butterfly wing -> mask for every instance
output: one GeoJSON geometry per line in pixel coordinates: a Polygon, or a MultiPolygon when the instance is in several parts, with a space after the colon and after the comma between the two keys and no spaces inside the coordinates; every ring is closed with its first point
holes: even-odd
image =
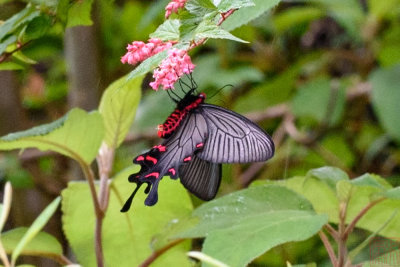
{"type": "Polygon", "coordinates": [[[192,193],[199,198],[206,201],[210,200],[214,198],[218,190],[220,184],[222,172],[221,168],[221,164],[215,163],[210,162],[202,160],[196,156],[193,156],[192,160],[187,164],[182,165],[179,170],[180,178],[181,183],[192,193]]]}
{"type": "Polygon", "coordinates": [[[215,163],[243,163],[265,161],[272,157],[274,153],[274,144],[270,136],[262,129],[257,125],[242,115],[215,105],[206,104],[202,104],[197,108],[202,115],[207,123],[208,133],[208,140],[204,145],[203,150],[196,155],[201,159],[215,163]]]}
{"type": "MultiPolygon", "coordinates": [[[[151,150],[136,157],[133,162],[141,165],[141,170],[137,173],[130,175],[128,179],[129,182],[136,183],[137,187],[123,207],[122,212],[129,210],[132,200],[138,189],[142,184],[147,183],[147,187],[145,191],[148,195],[145,201],[146,205],[151,206],[157,203],[158,199],[158,184],[163,176],[167,175],[175,179],[180,176],[179,172],[180,166],[191,161],[196,151],[202,148],[204,143],[207,138],[207,124],[204,117],[200,113],[194,112],[190,112],[186,117],[172,135],[160,145],[153,147],[151,150]]],[[[184,172],[188,174],[192,173],[184,168],[184,172]]]]}

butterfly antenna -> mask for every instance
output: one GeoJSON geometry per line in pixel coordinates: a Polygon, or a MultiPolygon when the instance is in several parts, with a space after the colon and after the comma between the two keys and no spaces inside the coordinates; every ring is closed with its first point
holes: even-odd
{"type": "Polygon", "coordinates": [[[233,85],[229,84],[226,85],[217,90],[217,92],[216,92],[211,96],[208,98],[210,99],[214,97],[216,95],[222,90],[226,87],[228,86],[235,87],[233,85]]]}
{"type": "MultiPolygon", "coordinates": [[[[181,78],[180,81],[181,82],[187,87],[190,88],[190,92],[192,89],[192,87],[183,81],[181,81],[181,78]]],[[[188,93],[182,89],[182,91],[186,94],[188,93]]]]}
{"type": "Polygon", "coordinates": [[[182,91],[186,94],[186,92],[183,88],[182,82],[183,83],[181,80],[182,79],[177,80],[179,81],[179,84],[182,91]]]}
{"type": "Polygon", "coordinates": [[[198,86],[194,78],[193,79],[192,71],[190,74],[190,79],[192,84],[192,88],[193,88],[197,89],[198,87],[198,86]]]}
{"type": "Polygon", "coordinates": [[[172,91],[170,93],[170,90],[166,90],[168,95],[169,95],[170,99],[174,101],[176,103],[177,103],[180,101],[171,96],[171,93],[177,97],[178,97],[179,100],[179,97],[176,93],[172,91]]]}

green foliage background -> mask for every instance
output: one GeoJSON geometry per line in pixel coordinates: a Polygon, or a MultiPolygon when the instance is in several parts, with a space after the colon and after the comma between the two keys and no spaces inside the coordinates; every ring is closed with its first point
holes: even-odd
{"type": "MultiPolygon", "coordinates": [[[[162,247],[170,238],[207,237],[202,251],[234,266],[282,266],[289,262],[293,264],[315,263],[319,266],[329,266],[328,256],[316,234],[326,222],[337,225],[340,202],[349,200],[348,223],[367,204],[379,197],[386,198],[362,219],[349,240],[349,248],[355,248],[353,262],[365,262],[371,260],[367,247],[356,247],[368,237],[378,235],[384,239],[393,239],[399,249],[400,220],[397,213],[400,181],[400,89],[400,2],[396,0],[318,0],[302,1],[254,0],[255,6],[251,6],[248,1],[232,1],[241,8],[224,22],[221,29],[213,27],[212,20],[202,20],[195,33],[179,26],[181,13],[165,21],[164,8],[168,1],[33,1],[26,6],[24,2],[2,0],[0,18],[8,21],[0,26],[0,54],[15,50],[18,42],[27,43],[25,47],[0,64],[0,70],[14,70],[19,80],[24,111],[31,119],[30,126],[58,120],[50,124],[19,133],[12,133],[0,139],[0,150],[31,147],[55,151],[88,165],[94,160],[102,141],[118,149],[112,172],[114,177],[108,216],[105,220],[106,257],[112,262],[119,260],[112,252],[114,246],[122,245],[128,258],[130,249],[137,252],[126,265],[142,262],[151,252],[150,243],[156,248],[162,247]],[[155,138],[155,126],[163,122],[174,107],[165,92],[153,92],[148,85],[152,75],[144,75],[166,56],[161,53],[136,69],[119,63],[127,44],[135,40],[146,41],[150,36],[167,40],[178,37],[182,40],[210,38],[205,44],[189,52],[196,67],[193,75],[200,89],[209,96],[208,101],[246,115],[272,134],[277,144],[276,156],[260,168],[253,164],[224,166],[222,184],[216,201],[205,204],[191,214],[191,210],[201,204],[200,200],[188,197],[177,181],[162,181],[159,208],[144,208],[140,197],[134,201],[135,215],[122,218],[117,209],[130,192],[126,179],[133,156],[159,142],[155,138]],[[98,45],[102,54],[101,69],[105,84],[111,84],[104,93],[98,111],[88,113],[79,109],[68,110],[68,87],[63,42],[66,27],[93,24],[99,29],[98,45]],[[262,238],[245,243],[251,249],[242,250],[224,246],[250,233],[256,228],[262,238]],[[38,92],[29,87],[29,79],[36,75],[43,80],[43,90],[38,92]],[[236,199],[243,199],[246,208],[235,218],[236,199]],[[130,223],[143,230],[139,241],[130,223]],[[215,214],[214,223],[201,220],[215,214]],[[133,234],[132,240],[124,239],[126,233],[133,234]],[[253,188],[242,190],[254,181],[253,188]],[[236,222],[235,227],[228,227],[228,222],[236,222]],[[223,209],[220,217],[213,211],[223,209]],[[250,220],[241,221],[244,213],[250,220]],[[55,115],[68,113],[62,119],[55,115]],[[281,233],[271,238],[270,232],[281,233]],[[286,229],[301,229],[291,233],[286,229]],[[273,228],[278,221],[281,227],[273,228]]],[[[85,183],[68,184],[62,195],[63,227],[64,233],[79,261],[85,266],[94,266],[93,237],[94,215],[88,216],[89,228],[81,229],[81,217],[91,212],[90,191],[85,183]],[[82,244],[82,236],[88,237],[82,244]]],[[[13,154],[2,154],[0,161],[1,178],[12,182],[14,187],[27,188],[34,186],[31,174],[22,168],[13,154]]],[[[37,252],[27,245],[24,255],[62,255],[60,245],[41,231],[32,242],[45,247],[37,252]]],[[[190,264],[184,253],[192,247],[186,241],[162,257],[158,264],[190,264]]],[[[188,10],[202,14],[208,12],[224,12],[229,1],[223,1],[215,11],[207,0],[189,1],[188,10]]],[[[7,251],[12,251],[27,229],[17,228],[1,236],[7,251]]],[[[53,173],[58,164],[52,157],[42,157],[37,163],[43,173],[53,173]]]]}

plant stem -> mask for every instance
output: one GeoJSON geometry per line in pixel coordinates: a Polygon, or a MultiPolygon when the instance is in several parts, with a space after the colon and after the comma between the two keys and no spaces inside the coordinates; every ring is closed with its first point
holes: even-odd
{"type": "MultiPolygon", "coordinates": [[[[217,24],[217,26],[220,26],[228,17],[234,13],[237,9],[231,9],[224,13],[220,13],[221,17],[217,24]]],[[[204,43],[207,39],[208,38],[204,38],[196,42],[192,42],[188,50],[190,50],[204,43]]]]}
{"type": "Polygon", "coordinates": [[[339,234],[330,224],[326,224],[324,227],[335,240],[336,242],[338,241],[340,237],[339,238],[339,234]]]}
{"type": "Polygon", "coordinates": [[[97,196],[96,191],[94,180],[95,180],[93,172],[89,166],[89,165],[80,162],[81,167],[83,171],[88,182],[94,206],[95,214],[96,218],[95,235],[95,247],[96,259],[98,267],[103,267],[104,265],[104,260],[102,248],[101,237],[101,233],[102,227],[101,223],[104,216],[104,214],[100,207],[99,201],[97,196]]]}
{"type": "Polygon", "coordinates": [[[178,239],[173,241],[164,247],[160,249],[155,251],[144,261],[138,266],[141,267],[145,267],[150,266],[151,262],[152,263],[160,256],[165,252],[171,248],[184,241],[184,239],[178,239]]]}
{"type": "Polygon", "coordinates": [[[345,230],[344,235],[344,236],[347,240],[349,234],[352,232],[356,224],[371,208],[377,204],[385,199],[386,198],[381,198],[367,204],[352,221],[347,227],[345,230]]]}
{"type": "Polygon", "coordinates": [[[338,267],[343,267],[346,261],[347,257],[347,249],[346,244],[347,238],[345,238],[345,233],[346,227],[345,223],[347,212],[347,207],[348,203],[346,202],[342,202],[341,204],[340,202],[339,215],[339,223],[338,227],[339,237],[340,237],[338,241],[338,267]]]}
{"type": "Polygon", "coordinates": [[[322,230],[318,233],[327,251],[330,258],[331,262],[334,267],[336,267],[338,263],[337,260],[335,253],[332,246],[331,245],[327,237],[322,230]]]}

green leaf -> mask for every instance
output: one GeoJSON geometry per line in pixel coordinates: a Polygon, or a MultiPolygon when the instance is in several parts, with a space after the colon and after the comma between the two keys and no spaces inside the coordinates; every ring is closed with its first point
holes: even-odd
{"type": "Polygon", "coordinates": [[[21,50],[19,50],[12,54],[12,56],[18,60],[19,60],[27,64],[35,64],[38,63],[34,60],[28,57],[24,54],[23,54],[21,50]]]}
{"type": "MultiPolygon", "coordinates": [[[[239,9],[241,8],[255,6],[255,4],[253,0],[221,0],[217,6],[219,11],[220,12],[222,13],[232,9],[239,9]]],[[[216,0],[213,1],[216,2],[216,0]]]]}
{"type": "Polygon", "coordinates": [[[213,12],[218,10],[217,9],[216,6],[210,1],[212,0],[189,0],[185,5],[185,9],[189,11],[190,13],[195,15],[198,16],[203,16],[207,13],[213,12]]]}
{"type": "Polygon", "coordinates": [[[396,187],[396,188],[391,189],[387,191],[383,194],[384,196],[385,197],[391,199],[395,199],[400,200],[400,187],[396,187]]]}
{"type": "Polygon", "coordinates": [[[244,25],[257,18],[278,4],[281,0],[253,0],[255,6],[250,6],[242,8],[237,11],[227,18],[226,22],[223,22],[222,26],[225,30],[230,31],[243,25],[244,25]]]}
{"type": "MultiPolygon", "coordinates": [[[[61,245],[55,237],[45,232],[38,232],[36,236],[25,246],[21,252],[21,255],[44,256],[50,258],[54,258],[61,257],[63,252],[61,245]]],[[[15,250],[20,240],[24,237],[28,230],[28,227],[19,227],[3,233],[1,239],[2,242],[7,253],[10,254],[15,250]]]]}
{"type": "Polygon", "coordinates": [[[7,47],[17,41],[17,37],[13,35],[12,35],[0,43],[0,56],[5,50],[6,52],[7,47]]]}
{"type": "Polygon", "coordinates": [[[41,150],[52,150],[72,158],[79,162],[89,164],[96,156],[104,135],[104,129],[101,115],[97,112],[88,113],[80,109],[75,108],[63,117],[51,123],[32,128],[28,130],[10,134],[0,138],[0,150],[4,150],[21,149],[31,147],[37,148],[41,150]]]}
{"type": "MultiPolygon", "coordinates": [[[[25,68],[21,65],[11,61],[8,61],[0,63],[0,71],[5,70],[21,70],[25,68]]],[[[0,53],[1,55],[1,51],[0,53]]]]}
{"type": "Polygon", "coordinates": [[[375,187],[379,189],[390,189],[393,187],[387,181],[380,177],[380,176],[367,173],[351,180],[350,182],[355,185],[362,186],[371,186],[375,187]]]}
{"type": "Polygon", "coordinates": [[[19,12],[8,19],[2,24],[0,26],[0,41],[7,35],[13,33],[16,29],[40,15],[39,11],[35,10],[35,7],[29,4],[26,7],[19,12]]]}
{"type": "Polygon", "coordinates": [[[397,126],[400,125],[399,107],[400,99],[400,91],[398,88],[398,84],[400,84],[400,65],[397,65],[390,68],[384,69],[378,69],[371,74],[369,80],[372,85],[372,101],[373,107],[377,114],[379,120],[383,127],[388,133],[393,138],[400,143],[400,127],[397,126]]]}
{"type": "Polygon", "coordinates": [[[303,6],[299,7],[293,7],[289,8],[284,11],[277,14],[273,16],[273,22],[276,29],[278,33],[282,33],[292,28],[317,19],[325,15],[325,12],[320,8],[309,6],[303,6]]]}
{"type": "Polygon", "coordinates": [[[352,184],[347,180],[341,180],[336,183],[336,192],[339,202],[342,202],[347,203],[350,198],[351,198],[352,190],[352,184]]]}
{"type": "Polygon", "coordinates": [[[342,180],[344,180],[348,181],[349,179],[348,175],[345,172],[338,168],[334,167],[326,166],[327,167],[323,167],[315,169],[310,170],[307,174],[307,176],[315,177],[322,181],[332,188],[332,189],[336,189],[336,183],[342,180]]]}
{"type": "Polygon", "coordinates": [[[31,240],[35,238],[40,231],[48,221],[52,215],[53,215],[61,201],[61,197],[57,197],[56,199],[51,202],[39,216],[35,220],[29,228],[25,233],[16,246],[12,253],[11,259],[14,266],[18,257],[22,252],[25,247],[29,244],[31,240]]]}
{"type": "Polygon", "coordinates": [[[167,20],[157,28],[157,30],[151,34],[150,35],[151,38],[156,38],[160,39],[164,41],[173,40],[179,40],[179,34],[180,20],[176,19],[170,19],[168,20],[167,20]]]}
{"type": "Polygon", "coordinates": [[[373,14],[376,18],[380,19],[384,17],[391,11],[397,8],[400,1],[396,0],[388,0],[384,1],[376,0],[368,0],[367,3],[368,3],[368,7],[369,13],[373,14]]]}
{"type": "MultiPolygon", "coordinates": [[[[389,191],[385,188],[362,184],[357,184],[360,182],[354,182],[352,188],[347,210],[346,223],[350,223],[366,205],[380,197],[384,197],[386,192],[392,192],[391,197],[378,203],[367,212],[355,226],[373,232],[380,230],[380,235],[390,238],[397,235],[400,231],[400,213],[393,215],[393,212],[397,210],[400,205],[400,199],[397,194],[397,190],[391,189],[389,191]],[[380,228],[391,218],[392,218],[386,227],[383,229],[380,228]]],[[[335,193],[336,189],[327,185],[324,181],[306,177],[295,177],[284,181],[272,182],[274,184],[283,185],[293,190],[307,198],[312,204],[315,210],[319,214],[329,214],[329,222],[334,223],[338,223],[339,203],[338,198],[335,193]]],[[[337,181],[347,181],[344,179],[332,178],[330,182],[337,181]]],[[[380,184],[380,178],[376,181],[380,184]]],[[[374,180],[374,175],[370,177],[374,180]]]]}
{"type": "Polygon", "coordinates": [[[45,15],[42,15],[35,18],[30,22],[29,23],[25,29],[23,39],[26,42],[30,40],[36,39],[43,36],[49,29],[50,28],[52,23],[50,17],[49,17],[45,15]]]}
{"type": "Polygon", "coordinates": [[[344,86],[338,86],[338,88],[332,88],[331,82],[328,78],[322,77],[313,80],[305,84],[299,88],[297,93],[292,100],[291,109],[295,116],[311,120],[316,122],[328,124],[329,125],[338,123],[344,111],[345,99],[345,95],[344,86]]]}
{"type": "Polygon", "coordinates": [[[80,1],[74,1],[72,5],[68,10],[67,27],[79,26],[80,25],[87,26],[92,25],[91,14],[93,0],[82,0],[80,1]]]}
{"type": "Polygon", "coordinates": [[[397,44],[389,43],[382,43],[380,47],[378,53],[378,58],[377,58],[381,66],[388,67],[400,64],[400,51],[397,44]]]}
{"type": "Polygon", "coordinates": [[[105,135],[104,140],[109,147],[116,148],[121,144],[129,130],[130,127],[135,117],[137,107],[139,103],[141,95],[141,87],[143,76],[137,77],[135,79],[127,80],[126,75],[111,84],[105,91],[100,102],[99,111],[102,114],[105,128],[105,135]]]}
{"type": "MultiPolygon", "coordinates": [[[[137,266],[152,254],[151,245],[153,236],[163,231],[166,224],[172,220],[177,220],[181,217],[186,216],[192,211],[192,205],[189,197],[183,186],[177,181],[165,177],[159,186],[159,201],[154,207],[144,206],[144,199],[148,196],[141,190],[137,193],[130,211],[126,213],[119,212],[123,204],[135,188],[135,184],[129,184],[127,179],[130,174],[139,171],[138,167],[131,167],[118,174],[112,181],[109,205],[103,223],[103,248],[106,266],[111,266],[115,263],[121,267],[137,266]]],[[[96,266],[93,235],[95,223],[94,211],[88,184],[83,182],[71,182],[62,193],[63,230],[81,266],[96,266]]],[[[190,247],[190,242],[185,242],[167,251],[168,257],[161,257],[151,265],[153,266],[191,266],[185,254],[190,247]]]]}
{"type": "Polygon", "coordinates": [[[188,228],[175,237],[206,237],[202,252],[230,266],[244,266],[260,255],[277,245],[287,242],[305,240],[318,232],[327,221],[327,216],[316,215],[308,201],[292,191],[280,186],[270,185],[266,186],[253,187],[233,193],[202,205],[195,210],[192,216],[201,220],[194,228],[188,228]]]}
{"type": "Polygon", "coordinates": [[[229,39],[235,41],[244,43],[248,43],[248,42],[236,37],[215,24],[213,21],[209,20],[203,20],[194,31],[193,33],[194,37],[196,40],[200,40],[204,38],[225,39],[229,39]]]}
{"type": "Polygon", "coordinates": [[[303,57],[289,67],[283,72],[271,79],[267,79],[262,83],[254,88],[247,94],[241,97],[236,101],[234,110],[242,113],[257,110],[263,110],[269,106],[278,104],[289,100],[292,92],[297,86],[296,85],[297,78],[302,72],[304,65],[311,64],[316,61],[320,62],[322,54],[320,53],[313,53],[303,57]]]}
{"type": "Polygon", "coordinates": [[[127,80],[133,79],[137,77],[145,74],[154,69],[168,56],[168,52],[165,50],[153,56],[148,58],[139,64],[134,70],[129,73],[127,80]]]}
{"type": "Polygon", "coordinates": [[[338,0],[334,1],[328,0],[312,0],[308,2],[314,2],[325,8],[327,13],[337,21],[342,27],[344,27],[348,34],[353,38],[353,42],[357,43],[357,42],[361,40],[360,30],[365,22],[365,12],[363,11],[361,3],[357,0],[338,0]]]}

